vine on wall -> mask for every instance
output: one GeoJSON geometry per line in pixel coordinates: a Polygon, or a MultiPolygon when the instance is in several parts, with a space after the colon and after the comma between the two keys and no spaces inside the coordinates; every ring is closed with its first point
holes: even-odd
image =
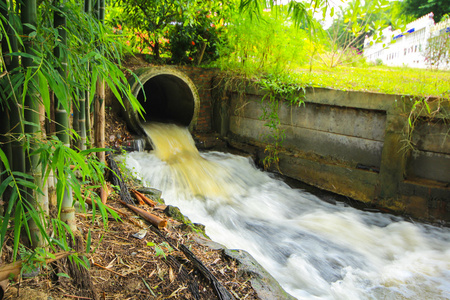
{"type": "Polygon", "coordinates": [[[292,80],[289,75],[269,75],[258,80],[257,83],[265,93],[261,100],[263,115],[259,118],[266,121],[265,126],[270,129],[270,134],[267,134],[264,138],[267,144],[265,151],[267,154],[263,161],[264,168],[267,169],[271,164],[276,164],[278,168],[279,159],[279,152],[285,137],[285,130],[281,128],[281,121],[279,115],[279,111],[280,105],[284,102],[291,106],[299,106],[304,105],[305,93],[305,87],[298,84],[292,83],[292,80]]]}
{"type": "MultiPolygon", "coordinates": [[[[422,122],[442,122],[447,123],[450,118],[450,113],[443,104],[449,100],[440,97],[436,98],[428,97],[421,97],[416,99],[410,99],[410,102],[411,107],[406,107],[409,103],[406,103],[403,109],[407,114],[407,122],[404,127],[404,137],[402,150],[404,154],[417,150],[417,146],[414,141],[414,133],[418,124],[422,122]]],[[[450,128],[446,133],[444,140],[449,136],[450,128]]]]}

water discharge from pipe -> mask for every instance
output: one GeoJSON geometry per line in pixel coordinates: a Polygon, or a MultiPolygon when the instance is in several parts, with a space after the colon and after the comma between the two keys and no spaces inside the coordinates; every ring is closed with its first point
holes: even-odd
{"type": "Polygon", "coordinates": [[[150,186],[160,189],[167,204],[178,206],[194,222],[205,224],[207,233],[212,239],[228,247],[246,250],[275,277],[289,293],[299,299],[450,299],[450,229],[409,222],[391,215],[357,210],[342,203],[333,204],[326,202],[307,192],[290,187],[270,174],[258,170],[249,158],[218,152],[199,153],[188,130],[171,124],[147,124],[145,128],[151,139],[155,150],[148,152],[132,152],[126,158],[127,165],[150,186]]]}
{"type": "Polygon", "coordinates": [[[187,129],[173,124],[153,123],[144,123],[143,128],[150,138],[154,151],[154,155],[167,164],[178,187],[186,196],[195,197],[208,197],[219,198],[223,201],[228,201],[236,189],[240,189],[241,185],[235,185],[232,174],[218,164],[212,161],[203,158],[197,149],[190,133],[187,129]],[[230,185],[234,185],[231,190],[230,185]]]}

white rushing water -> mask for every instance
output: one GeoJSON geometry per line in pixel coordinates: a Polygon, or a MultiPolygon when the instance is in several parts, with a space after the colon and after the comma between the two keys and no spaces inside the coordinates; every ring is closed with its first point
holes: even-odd
{"type": "Polygon", "coordinates": [[[206,233],[214,240],[230,248],[246,250],[275,277],[287,292],[299,299],[450,299],[450,229],[421,224],[415,224],[391,215],[362,211],[340,204],[330,204],[305,191],[290,188],[287,184],[256,168],[252,161],[244,157],[217,152],[198,153],[188,131],[171,125],[162,126],[155,124],[146,128],[157,150],[149,152],[133,152],[126,156],[126,164],[150,186],[162,190],[165,203],[176,206],[194,222],[206,225],[206,233]]]}

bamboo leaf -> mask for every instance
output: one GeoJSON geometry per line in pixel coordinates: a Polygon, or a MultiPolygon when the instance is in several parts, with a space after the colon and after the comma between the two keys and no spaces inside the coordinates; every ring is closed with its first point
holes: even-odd
{"type": "Polygon", "coordinates": [[[65,277],[70,279],[70,276],[65,273],[57,273],[56,275],[59,277],[65,277]]]}
{"type": "MultiPolygon", "coordinates": [[[[19,200],[16,205],[15,211],[14,224],[14,232],[13,253],[13,260],[16,260],[17,255],[18,251],[20,238],[21,230],[23,225],[22,221],[25,221],[24,224],[27,221],[22,219],[22,215],[23,211],[22,208],[22,204],[19,200]]],[[[30,237],[29,232],[26,233],[28,233],[28,237],[30,237]]]]}
{"type": "Polygon", "coordinates": [[[41,97],[44,105],[47,116],[50,116],[50,104],[51,106],[50,95],[48,86],[48,82],[42,71],[38,71],[39,82],[40,92],[41,97]]]}
{"type": "Polygon", "coordinates": [[[98,74],[98,70],[95,68],[93,68],[93,70],[91,78],[90,95],[89,101],[89,105],[91,105],[93,101],[95,94],[96,90],[96,86],[98,74]]]}
{"type": "Polygon", "coordinates": [[[89,229],[86,243],[86,253],[89,253],[90,252],[91,244],[91,229],[89,229]]]}
{"type": "Polygon", "coordinates": [[[2,181],[1,185],[0,186],[0,196],[3,195],[4,192],[9,184],[13,181],[13,177],[11,176],[8,177],[2,181]]]}
{"type": "Polygon", "coordinates": [[[14,189],[9,200],[8,208],[5,213],[3,217],[2,223],[0,231],[0,245],[3,245],[9,223],[10,218],[10,214],[12,210],[14,203],[16,202],[17,196],[16,190],[14,189]]]}
{"type": "Polygon", "coordinates": [[[32,182],[26,180],[18,179],[16,180],[17,184],[22,186],[28,188],[35,190],[37,189],[37,185],[32,182]]]}
{"type": "MultiPolygon", "coordinates": [[[[0,157],[3,164],[6,170],[6,171],[10,171],[10,167],[9,162],[5,154],[1,148],[0,150],[0,157]]],[[[1,192],[0,195],[2,194],[1,192]]]]}
{"type": "Polygon", "coordinates": [[[91,148],[93,149],[88,149],[80,151],[79,153],[85,156],[86,156],[91,153],[98,152],[112,151],[111,149],[107,148],[91,148]]]}

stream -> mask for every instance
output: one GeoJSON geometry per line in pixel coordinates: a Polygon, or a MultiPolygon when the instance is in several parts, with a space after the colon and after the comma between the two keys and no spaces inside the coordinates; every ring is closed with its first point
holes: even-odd
{"type": "Polygon", "coordinates": [[[259,170],[249,158],[220,152],[198,152],[188,130],[172,124],[147,123],[144,128],[151,139],[154,150],[147,152],[131,152],[126,157],[126,165],[148,186],[161,190],[166,204],[177,206],[192,222],[205,224],[207,236],[229,248],[246,250],[277,280],[288,293],[300,299],[450,299],[450,229],[407,221],[400,217],[387,214],[357,210],[338,201],[333,205],[304,190],[291,188],[272,174],[259,170]]]}

